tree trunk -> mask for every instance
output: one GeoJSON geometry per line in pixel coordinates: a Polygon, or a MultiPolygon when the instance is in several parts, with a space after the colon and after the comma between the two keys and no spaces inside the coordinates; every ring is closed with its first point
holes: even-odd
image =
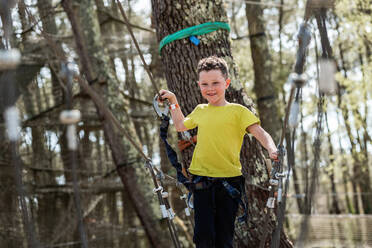
{"type": "MultiPolygon", "coordinates": [[[[175,41],[166,45],[161,52],[168,88],[175,93],[177,97],[184,114],[187,115],[194,109],[197,104],[204,102],[199,91],[196,83],[198,79],[196,68],[198,61],[202,58],[212,55],[216,55],[225,59],[230,67],[229,71],[231,80],[230,86],[226,94],[227,101],[243,104],[254,112],[251,99],[248,98],[241,85],[231,53],[229,34],[226,30],[218,30],[198,37],[202,42],[197,46],[193,45],[187,38],[175,41]]],[[[158,41],[168,35],[188,27],[203,23],[216,21],[223,22],[228,22],[227,17],[222,1],[215,2],[205,1],[185,1],[175,4],[169,0],[164,1],[156,0],[152,0],[153,16],[156,28],[158,41]]],[[[260,235],[269,230],[263,230],[264,209],[268,195],[266,191],[261,190],[251,185],[247,185],[248,191],[248,203],[249,201],[248,212],[250,221],[248,230],[236,230],[237,236],[242,237],[239,243],[238,247],[257,247],[259,244],[260,235]]],[[[256,140],[246,136],[241,155],[241,160],[243,167],[243,172],[248,182],[253,182],[267,186],[268,174],[265,164],[261,147],[256,140]]],[[[192,149],[188,148],[182,152],[184,165],[188,165],[191,159],[192,149]]],[[[293,246],[284,234],[281,238],[282,247],[290,247],[293,246]]],[[[191,133],[195,134],[195,130],[191,133]]]]}
{"type": "Polygon", "coordinates": [[[338,198],[337,200],[338,195],[337,193],[336,186],[334,178],[335,176],[334,171],[334,167],[336,166],[334,162],[334,157],[335,155],[333,151],[333,145],[331,141],[331,132],[329,128],[328,121],[328,117],[326,112],[325,114],[325,123],[328,130],[327,139],[328,139],[329,153],[329,158],[330,158],[328,167],[327,172],[331,185],[331,206],[329,210],[330,214],[340,214],[341,212],[338,203],[338,198]]]}
{"type": "Polygon", "coordinates": [[[123,227],[126,232],[126,234],[122,236],[122,240],[123,244],[127,244],[126,247],[131,248],[136,248],[140,247],[140,243],[141,237],[138,231],[139,231],[138,224],[138,219],[133,205],[126,190],[125,190],[121,192],[121,193],[123,204],[123,227]]]}
{"type": "MultiPolygon", "coordinates": [[[[358,109],[352,106],[342,94],[340,90],[338,92],[338,107],[341,111],[344,122],[348,136],[351,146],[350,152],[353,158],[353,168],[354,176],[352,181],[352,185],[354,193],[353,197],[353,201],[356,213],[359,213],[358,186],[362,192],[372,192],[368,163],[368,155],[364,149],[365,147],[362,141],[361,142],[359,137],[355,138],[352,132],[352,129],[349,117],[349,111],[350,113],[349,105],[353,114],[353,120],[358,119],[353,123],[360,122],[365,132],[363,136],[366,136],[367,124],[366,119],[361,117],[361,115],[358,109]],[[357,152],[357,143],[359,145],[361,152],[357,152]]],[[[372,203],[368,195],[363,194],[361,195],[362,205],[365,214],[370,214],[372,211],[372,203]]],[[[344,52],[343,48],[341,44],[339,44],[339,49],[341,61],[341,68],[342,68],[344,77],[348,78],[346,62],[344,56],[344,52]]],[[[338,20],[335,19],[338,35],[340,35],[339,32],[338,20]]],[[[345,87],[341,85],[340,87],[345,87]]],[[[358,135],[358,129],[357,134],[358,135]]]]}
{"type": "Polygon", "coordinates": [[[363,92],[363,99],[365,103],[364,106],[364,118],[358,108],[358,104],[353,105],[352,110],[354,117],[356,129],[358,130],[357,133],[361,130],[363,138],[359,138],[358,134],[358,141],[360,149],[359,156],[361,160],[361,166],[362,174],[359,183],[360,189],[362,193],[361,197],[363,206],[364,214],[372,214],[372,202],[370,198],[367,194],[362,194],[365,192],[372,192],[368,157],[367,140],[371,138],[368,133],[367,124],[368,113],[367,108],[367,83],[365,77],[365,72],[364,68],[363,55],[359,54],[360,65],[362,69],[362,74],[363,78],[361,89],[363,92]]]}
{"type": "MultiPolygon", "coordinates": [[[[102,45],[100,32],[96,14],[93,7],[92,2],[88,0],[74,1],[65,0],[62,3],[65,10],[71,23],[77,47],[77,52],[80,58],[82,71],[89,83],[90,82],[97,80],[100,85],[95,84],[96,91],[101,95],[105,96],[105,101],[108,107],[119,120],[127,132],[135,136],[134,128],[128,115],[123,107],[123,100],[118,95],[117,91],[118,83],[113,77],[112,70],[109,66],[109,59],[102,45]],[[80,12],[78,24],[76,13],[74,13],[73,4],[78,5],[80,12]]],[[[123,135],[115,128],[110,120],[104,119],[103,124],[106,138],[110,146],[113,158],[119,175],[126,189],[138,215],[143,225],[150,243],[154,247],[165,247],[169,244],[161,231],[160,224],[156,220],[156,214],[151,200],[154,198],[147,174],[143,162],[141,162],[138,154],[128,140],[123,138],[123,135]]]]}
{"type": "Polygon", "coordinates": [[[277,97],[278,93],[271,79],[272,65],[272,59],[270,55],[265,28],[263,9],[260,4],[261,0],[256,0],[257,5],[248,3],[246,3],[246,15],[248,22],[248,26],[250,41],[252,59],[253,63],[255,80],[254,81],[254,88],[253,88],[257,98],[258,111],[263,128],[271,134],[274,140],[278,142],[280,137],[281,125],[278,109],[277,97]]]}
{"type": "MultiPolygon", "coordinates": [[[[343,148],[342,147],[341,137],[342,136],[338,135],[338,138],[340,150],[339,153],[341,154],[342,158],[340,168],[341,166],[342,175],[343,187],[345,194],[345,204],[347,209],[347,213],[353,214],[354,213],[354,209],[348,193],[349,192],[348,187],[349,173],[349,168],[347,165],[345,157],[345,152],[343,148]]],[[[339,113],[337,113],[337,120],[339,127],[341,124],[341,123],[339,119],[339,113]]]]}
{"type": "Polygon", "coordinates": [[[15,187],[14,173],[14,169],[11,165],[10,158],[11,151],[9,145],[5,136],[5,129],[0,125],[0,164],[1,168],[0,173],[0,218],[1,227],[0,234],[0,243],[3,247],[14,248],[22,247],[23,240],[24,238],[19,230],[22,230],[19,220],[20,220],[19,215],[17,210],[19,206],[17,193],[15,187]]]}

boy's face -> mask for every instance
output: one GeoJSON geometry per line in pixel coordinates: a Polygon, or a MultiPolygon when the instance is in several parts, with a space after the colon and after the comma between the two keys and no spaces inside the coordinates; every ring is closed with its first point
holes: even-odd
{"type": "Polygon", "coordinates": [[[225,91],[228,87],[230,83],[230,79],[225,79],[225,78],[220,70],[212,70],[208,71],[201,71],[199,74],[199,78],[198,85],[199,85],[202,96],[211,104],[217,106],[221,106],[225,104],[225,91]]]}

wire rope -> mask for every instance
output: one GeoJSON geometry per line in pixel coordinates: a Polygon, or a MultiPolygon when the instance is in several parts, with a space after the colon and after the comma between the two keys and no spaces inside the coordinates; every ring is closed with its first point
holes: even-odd
{"type": "Polygon", "coordinates": [[[81,243],[83,248],[89,248],[88,240],[83,220],[81,202],[81,196],[79,187],[78,183],[77,168],[77,149],[78,147],[76,133],[76,125],[80,120],[80,113],[75,110],[72,110],[73,105],[72,100],[72,84],[73,72],[66,63],[62,63],[61,73],[66,81],[66,104],[67,110],[61,112],[60,119],[63,124],[67,124],[67,128],[66,137],[68,141],[68,147],[70,151],[70,161],[72,168],[73,190],[74,201],[76,210],[78,227],[80,236],[81,243]]]}
{"type": "MultiPolygon", "coordinates": [[[[145,69],[149,77],[153,87],[156,94],[158,94],[159,90],[159,88],[156,83],[153,77],[145,60],[142,52],[140,48],[136,38],[133,33],[131,26],[123,8],[122,4],[121,4],[120,0],[116,0],[117,3],[119,7],[120,13],[121,13],[125,23],[137,50],[142,62],[145,69]]],[[[115,2],[115,0],[112,1],[115,2]]]]}

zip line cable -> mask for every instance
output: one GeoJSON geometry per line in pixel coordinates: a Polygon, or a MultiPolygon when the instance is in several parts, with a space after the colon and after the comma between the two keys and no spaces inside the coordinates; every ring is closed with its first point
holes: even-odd
{"type": "Polygon", "coordinates": [[[80,120],[80,111],[76,110],[72,110],[73,105],[72,100],[72,84],[73,72],[66,63],[62,63],[61,76],[65,79],[66,83],[66,104],[67,110],[61,112],[60,116],[60,120],[62,123],[67,125],[66,137],[68,141],[68,147],[70,151],[70,162],[72,167],[73,189],[74,201],[77,214],[77,219],[81,242],[83,248],[88,248],[88,240],[84,225],[82,213],[80,191],[78,183],[77,168],[77,154],[78,144],[76,133],[76,125],[80,120]]]}
{"type": "MultiPolygon", "coordinates": [[[[321,140],[320,138],[322,130],[323,115],[323,108],[325,99],[325,95],[319,87],[318,94],[319,94],[319,98],[317,106],[318,112],[316,127],[316,131],[314,143],[314,156],[312,172],[311,177],[312,178],[309,190],[307,203],[305,206],[305,216],[301,223],[301,230],[298,236],[297,241],[299,247],[303,246],[306,241],[308,230],[309,217],[311,214],[311,210],[313,198],[315,194],[316,188],[316,181],[318,178],[318,170],[320,158],[320,152],[321,140]]],[[[332,59],[332,50],[329,41],[327,33],[326,22],[326,8],[318,10],[315,14],[315,17],[318,27],[321,40],[322,52],[322,58],[332,59]]],[[[318,55],[317,46],[315,46],[316,50],[317,68],[317,80],[320,85],[319,74],[319,62],[318,55]]]]}
{"type": "MultiPolygon", "coordinates": [[[[117,4],[119,7],[120,13],[121,13],[125,23],[137,50],[142,62],[145,69],[149,77],[156,94],[160,93],[159,92],[159,89],[156,84],[154,79],[145,60],[142,52],[139,47],[137,40],[134,35],[130,24],[128,19],[126,15],[120,0],[116,0],[117,4]]],[[[115,0],[112,1],[115,2],[115,0]]]]}
{"type": "MultiPolygon", "coordinates": [[[[296,126],[298,125],[296,125],[291,129],[293,129],[289,139],[287,142],[291,143],[290,146],[290,150],[287,155],[289,157],[287,161],[288,166],[288,170],[287,170],[285,183],[282,201],[278,203],[277,212],[277,225],[275,229],[273,234],[271,247],[273,247],[278,248],[280,244],[280,237],[283,226],[283,222],[284,220],[286,207],[287,193],[289,188],[290,178],[291,172],[294,166],[294,162],[292,165],[292,163],[294,159],[294,147],[296,131],[296,126]]],[[[301,88],[297,88],[295,104],[299,99],[299,95],[301,91],[301,88]]],[[[298,116],[298,112],[294,114],[298,116]]],[[[295,112],[291,112],[292,115],[295,112]]]]}

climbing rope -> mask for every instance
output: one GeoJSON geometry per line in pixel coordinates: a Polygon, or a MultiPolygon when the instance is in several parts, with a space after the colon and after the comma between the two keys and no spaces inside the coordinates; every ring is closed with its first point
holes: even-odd
{"type": "Polygon", "coordinates": [[[175,216],[174,212],[170,206],[168,199],[168,193],[164,191],[163,184],[159,185],[158,180],[162,181],[163,178],[162,174],[158,173],[158,175],[155,174],[152,163],[149,159],[146,162],[146,166],[149,170],[155,187],[152,191],[157,195],[160,206],[161,213],[163,218],[167,218],[167,223],[168,227],[173,243],[176,248],[180,248],[180,245],[176,229],[173,220],[174,216],[175,216]]]}
{"type": "MultiPolygon", "coordinates": [[[[281,163],[283,152],[281,152],[287,121],[292,130],[292,134],[287,142],[290,142],[291,156],[294,156],[294,139],[296,131],[299,108],[299,97],[302,87],[306,81],[302,76],[304,65],[306,58],[306,54],[311,38],[311,33],[307,23],[311,15],[314,11],[313,1],[309,0],[306,4],[304,22],[301,26],[298,36],[299,40],[299,45],[295,67],[297,79],[292,80],[296,86],[296,98],[293,104],[290,118],[288,115],[293,99],[294,87],[292,86],[289,99],[282,132],[282,136],[278,147],[279,153],[279,161],[274,164],[271,175],[270,184],[275,187],[278,184],[277,197],[278,203],[276,224],[271,243],[271,248],[277,248],[280,244],[280,235],[282,228],[284,218],[287,193],[289,185],[289,176],[294,164],[292,164],[293,159],[289,159],[285,185],[283,196],[282,193],[282,180],[285,174],[282,173],[282,163],[281,163]]],[[[308,194],[307,209],[307,213],[301,225],[301,231],[298,240],[298,246],[301,248],[306,237],[307,230],[308,216],[311,212],[312,199],[315,192],[315,184],[317,176],[320,157],[320,151],[323,113],[324,97],[324,93],[319,92],[318,111],[316,133],[314,143],[314,162],[312,174],[312,179],[310,189],[308,194]]],[[[332,53],[327,34],[325,24],[325,16],[326,6],[321,5],[319,11],[322,15],[316,15],[323,48],[323,57],[329,58],[332,53]]],[[[275,189],[271,188],[267,205],[267,212],[264,225],[265,225],[264,231],[266,231],[269,220],[269,215],[275,206],[274,202],[275,200],[274,194],[275,189]]],[[[260,247],[264,247],[266,243],[266,238],[267,234],[263,234],[260,243],[260,247]]],[[[332,87],[326,85],[325,89],[331,89],[332,87]]]]}
{"type": "Polygon", "coordinates": [[[125,23],[137,50],[142,62],[145,69],[149,77],[155,92],[156,95],[159,91],[159,89],[153,77],[145,60],[142,52],[139,47],[137,40],[134,35],[132,30],[131,26],[127,17],[120,1],[121,0],[116,0],[117,3],[119,7],[120,13],[121,13],[125,23]]]}
{"type": "MultiPolygon", "coordinates": [[[[298,236],[297,241],[299,247],[304,245],[307,237],[308,229],[309,216],[311,215],[311,210],[313,199],[316,189],[316,181],[318,177],[318,171],[320,159],[321,145],[321,138],[323,118],[324,114],[323,109],[325,98],[325,92],[322,92],[319,86],[318,92],[319,98],[317,106],[318,116],[317,114],[316,130],[314,142],[313,146],[314,148],[314,155],[312,172],[311,177],[311,181],[309,191],[307,194],[307,199],[305,207],[305,216],[301,223],[301,230],[298,236]]],[[[325,21],[326,19],[326,8],[320,8],[315,14],[321,40],[322,50],[322,58],[331,59],[332,57],[332,51],[328,37],[327,32],[325,21]]],[[[317,64],[317,80],[319,84],[319,71],[318,69],[319,65],[317,45],[315,51],[316,52],[317,64]]]]}
{"type": "Polygon", "coordinates": [[[80,191],[78,183],[77,172],[77,156],[78,142],[76,134],[76,125],[80,120],[81,115],[79,110],[73,110],[72,99],[72,88],[74,72],[69,68],[69,64],[62,63],[61,73],[60,74],[62,78],[66,81],[66,90],[65,88],[66,104],[67,110],[61,112],[60,117],[61,123],[67,125],[67,129],[66,136],[68,143],[68,147],[70,151],[70,158],[72,169],[73,185],[74,201],[77,214],[77,219],[81,242],[83,248],[88,248],[88,241],[84,225],[82,213],[80,191]]]}
{"type": "MultiPolygon", "coordinates": [[[[277,222],[272,236],[271,247],[273,248],[279,247],[280,241],[280,235],[284,218],[287,193],[289,186],[289,177],[293,165],[289,164],[286,172],[284,172],[283,159],[285,155],[284,142],[285,135],[287,131],[288,126],[293,130],[292,139],[294,139],[295,130],[298,120],[298,110],[299,94],[301,89],[306,82],[306,78],[302,74],[304,65],[306,58],[306,52],[311,39],[311,35],[308,24],[305,21],[300,27],[298,34],[299,44],[295,68],[295,73],[290,74],[287,81],[291,86],[289,98],[286,109],[285,116],[282,128],[281,136],[278,147],[278,160],[274,161],[270,175],[269,186],[270,191],[266,206],[266,214],[264,220],[264,231],[260,239],[260,246],[261,248],[265,247],[268,231],[270,216],[273,212],[275,207],[275,201],[276,199],[278,204],[277,209],[277,222]],[[284,193],[283,190],[283,179],[286,178],[284,188],[284,193]]],[[[292,143],[295,141],[288,140],[286,141],[292,143]]]]}

